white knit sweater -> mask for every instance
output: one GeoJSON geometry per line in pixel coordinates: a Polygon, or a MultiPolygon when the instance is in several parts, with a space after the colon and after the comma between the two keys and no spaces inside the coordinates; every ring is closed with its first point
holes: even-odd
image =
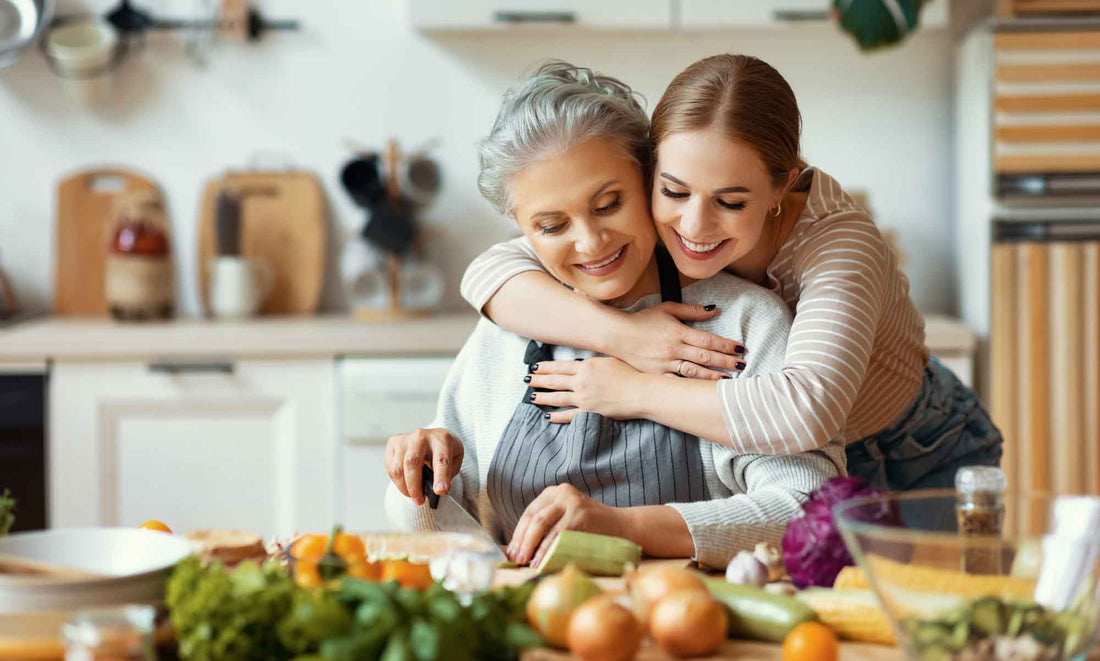
{"type": "MultiPolygon", "coordinates": [[[[789,518],[797,512],[809,493],[830,477],[845,474],[845,451],[838,441],[817,450],[794,455],[739,455],[726,446],[707,442],[699,443],[709,500],[691,503],[667,503],[682,515],[694,540],[696,562],[709,567],[723,567],[739,550],[751,549],[760,541],[779,543],[789,518]]],[[[482,319],[460,352],[444,386],[435,420],[429,426],[449,429],[464,445],[465,455],[460,474],[454,479],[451,494],[502,543],[506,543],[485,487],[491,461],[500,437],[525,393],[523,356],[529,341],[482,319]]],[[[695,323],[695,327],[742,342],[752,352],[744,377],[780,370],[790,327],[790,312],[781,299],[768,290],[722,272],[710,279],[683,288],[684,303],[721,304],[721,313],[708,321],[695,323]]],[[[417,507],[391,484],[386,497],[386,510],[393,526],[410,530],[439,530],[431,509],[425,505],[417,507]]],[[[595,353],[557,346],[554,357],[558,360],[592,357],[595,353]]],[[[640,310],[660,303],[660,296],[655,294],[639,300],[630,310],[640,310]]]]}

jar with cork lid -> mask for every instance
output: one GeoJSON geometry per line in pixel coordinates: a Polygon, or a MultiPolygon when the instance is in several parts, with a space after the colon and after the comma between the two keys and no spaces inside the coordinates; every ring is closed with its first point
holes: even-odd
{"type": "Polygon", "coordinates": [[[963,569],[968,572],[982,574],[1001,574],[1001,550],[995,540],[989,540],[1001,536],[1005,513],[1004,496],[1007,485],[1005,476],[1001,468],[989,466],[973,466],[960,468],[954,477],[957,495],[956,506],[957,527],[960,536],[986,538],[964,549],[963,569]]]}

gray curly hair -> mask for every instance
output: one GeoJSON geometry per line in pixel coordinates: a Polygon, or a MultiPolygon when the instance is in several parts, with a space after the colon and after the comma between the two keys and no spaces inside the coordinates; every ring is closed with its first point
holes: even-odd
{"type": "Polygon", "coordinates": [[[609,140],[635,161],[648,178],[653,152],[649,137],[649,120],[639,95],[619,80],[561,61],[551,61],[542,65],[526,80],[505,92],[501,108],[489,134],[478,143],[480,168],[478,187],[484,197],[502,214],[508,215],[512,206],[510,186],[512,177],[529,164],[555,154],[560,154],[586,141],[597,138],[609,140]]]}

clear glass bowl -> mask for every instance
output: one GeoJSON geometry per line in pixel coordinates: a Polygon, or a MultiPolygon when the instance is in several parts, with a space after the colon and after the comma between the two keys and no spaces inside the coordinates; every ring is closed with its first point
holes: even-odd
{"type": "Polygon", "coordinates": [[[849,500],[834,508],[835,519],[848,548],[891,619],[897,639],[913,661],[1083,661],[1097,645],[1100,612],[1100,498],[1084,496],[1005,496],[1001,534],[960,535],[956,492],[948,490],[893,493],[849,500]]]}

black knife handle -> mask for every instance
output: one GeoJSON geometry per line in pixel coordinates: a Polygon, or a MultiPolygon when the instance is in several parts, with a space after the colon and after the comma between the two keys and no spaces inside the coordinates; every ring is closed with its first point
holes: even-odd
{"type": "Polygon", "coordinates": [[[432,470],[429,466],[425,465],[422,469],[422,490],[426,498],[431,509],[437,509],[440,496],[434,492],[434,474],[432,470]]]}

